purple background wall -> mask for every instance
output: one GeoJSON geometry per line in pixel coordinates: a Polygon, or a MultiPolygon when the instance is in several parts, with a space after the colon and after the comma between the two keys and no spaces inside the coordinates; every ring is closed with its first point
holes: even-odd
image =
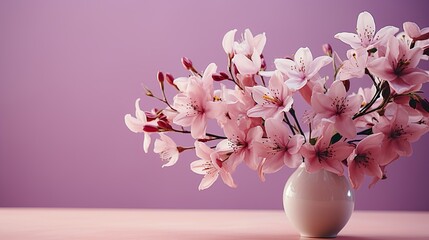
{"type": "MultiPolygon", "coordinates": [[[[210,190],[199,192],[197,188],[201,177],[189,171],[189,163],[197,158],[191,153],[185,153],[175,167],[161,169],[161,162],[156,154],[143,154],[141,135],[131,133],[124,124],[123,117],[125,113],[134,113],[134,99],[142,97],[142,105],[148,109],[159,103],[144,97],[143,84],[157,92],[156,71],[168,71],[176,76],[187,75],[180,65],[180,57],[186,56],[192,59],[197,67],[202,69],[211,62],[217,62],[220,68],[225,68],[225,58],[221,45],[222,37],[229,29],[237,28],[240,32],[249,27],[255,33],[266,32],[268,41],[264,52],[270,69],[274,58],[292,54],[300,47],[309,46],[315,56],[322,55],[321,44],[329,42],[344,56],[346,45],[332,38],[336,32],[354,30],[358,13],[367,9],[375,16],[377,27],[392,25],[401,27],[403,22],[411,20],[422,26],[429,26],[427,14],[428,4],[424,1],[301,1],[297,2],[273,1],[264,4],[260,1],[218,1],[214,2],[188,1],[56,1],[0,1],[0,207],[122,207],[155,208],[231,208],[278,209],[282,207],[281,198],[283,186],[292,170],[285,169],[278,173],[270,175],[265,183],[259,182],[256,174],[243,166],[234,176],[240,188],[232,190],[218,181],[210,190]]],[[[356,209],[378,209],[429,210],[428,140],[427,135],[414,145],[414,156],[395,162],[389,169],[389,179],[380,183],[369,191],[365,185],[356,192],[356,209]]]]}

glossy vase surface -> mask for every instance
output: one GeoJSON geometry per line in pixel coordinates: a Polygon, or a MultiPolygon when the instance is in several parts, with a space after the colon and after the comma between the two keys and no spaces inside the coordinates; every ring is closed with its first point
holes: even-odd
{"type": "Polygon", "coordinates": [[[307,173],[303,163],[289,178],[285,186],[283,196],[283,203],[285,212],[290,222],[299,232],[304,237],[323,237],[330,238],[335,237],[346,224],[351,216],[354,209],[354,199],[352,190],[348,180],[345,176],[339,176],[324,169],[314,173],[307,173]]]}

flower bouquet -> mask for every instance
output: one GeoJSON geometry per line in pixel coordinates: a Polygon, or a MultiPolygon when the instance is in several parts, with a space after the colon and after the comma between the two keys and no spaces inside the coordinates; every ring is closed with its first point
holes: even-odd
{"type": "Polygon", "coordinates": [[[429,50],[429,28],[420,29],[415,23],[405,22],[401,33],[397,27],[389,26],[376,30],[374,20],[370,13],[364,11],[358,15],[356,33],[340,32],[334,36],[351,47],[343,61],[329,44],[322,45],[326,56],[313,57],[309,48],[299,48],[292,57],[274,59],[275,69],[267,69],[263,54],[266,38],[264,33],[253,36],[250,30],[246,29],[241,40],[235,41],[236,29],[225,33],[222,44],[228,60],[226,71],[218,71],[216,64],[210,63],[201,73],[188,58],[182,58],[182,65],[190,72],[188,76],[175,78],[170,74],[158,72],[157,76],[162,96],[146,88],[146,95],[159,100],[165,106],[147,111],[141,111],[139,99],[135,101],[136,115],[125,115],[125,123],[131,131],[144,134],[144,151],[148,152],[152,137],[156,134],[157,138],[154,142],[154,152],[159,153],[165,167],[174,165],[183,151],[195,151],[197,158],[190,165],[191,171],[203,175],[199,190],[207,189],[220,177],[227,186],[236,187],[232,176],[237,167],[243,163],[257,172],[261,180],[265,179],[264,175],[278,171],[284,166],[295,168],[304,163],[307,172],[313,173],[322,169],[341,176],[346,168],[352,188],[359,188],[366,174],[373,178],[371,185],[386,177],[386,167],[400,157],[412,155],[412,144],[428,131],[429,104],[421,91],[422,85],[429,80],[428,72],[417,67],[421,60],[428,60],[429,50]],[[187,134],[195,140],[194,146],[180,146],[170,137],[169,133],[187,134]],[[294,108],[295,95],[300,94],[310,107],[306,110],[294,108]],[[356,92],[351,92],[350,84],[359,83],[363,77],[371,80],[372,86],[360,86],[356,92]],[[221,134],[207,132],[208,121],[216,122],[221,134]],[[322,76],[319,70],[328,65],[333,65],[333,76],[322,76]],[[178,91],[173,97],[166,96],[165,87],[172,87],[178,91]]]}

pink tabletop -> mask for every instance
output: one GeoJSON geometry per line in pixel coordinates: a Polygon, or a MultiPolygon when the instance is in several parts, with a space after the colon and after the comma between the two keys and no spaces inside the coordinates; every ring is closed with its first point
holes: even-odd
{"type": "MultiPolygon", "coordinates": [[[[181,240],[206,239],[210,240],[219,239],[231,240],[236,239],[247,239],[251,240],[262,239],[272,240],[279,239],[301,239],[296,231],[290,225],[282,211],[257,210],[253,211],[233,210],[155,210],[133,209],[75,209],[19,208],[0,208],[0,240],[28,240],[79,239],[102,240],[119,239],[123,240],[134,239],[170,239],[181,240]]],[[[337,239],[342,240],[378,240],[385,239],[396,240],[429,239],[429,212],[389,212],[355,211],[347,225],[340,233],[337,239]]]]}

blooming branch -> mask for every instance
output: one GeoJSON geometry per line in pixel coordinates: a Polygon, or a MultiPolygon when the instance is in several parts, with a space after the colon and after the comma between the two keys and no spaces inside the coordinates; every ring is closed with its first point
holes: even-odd
{"type": "Polygon", "coordinates": [[[203,176],[198,188],[202,190],[210,187],[220,177],[227,186],[236,187],[232,176],[237,167],[243,163],[257,172],[261,180],[265,180],[267,174],[277,172],[285,166],[294,168],[304,162],[308,172],[315,172],[323,169],[341,175],[346,167],[353,187],[360,188],[365,175],[373,178],[373,184],[385,177],[386,168],[396,159],[412,155],[411,143],[416,141],[429,130],[429,103],[421,93],[422,85],[429,81],[428,71],[420,67],[419,63],[429,59],[429,28],[420,28],[416,23],[408,22],[403,24],[403,32],[397,34],[399,28],[392,26],[381,27],[377,32],[373,16],[367,12],[361,12],[357,18],[356,33],[342,32],[334,37],[350,46],[344,62],[329,43],[322,46],[326,55],[314,58],[309,47],[299,48],[291,58],[279,58],[274,60],[275,69],[267,70],[267,65],[263,52],[267,39],[265,33],[255,35],[247,28],[240,40],[235,40],[236,29],[227,32],[221,43],[227,58],[227,69],[219,72],[215,63],[210,63],[204,71],[200,72],[195,68],[191,60],[185,57],[181,59],[182,66],[188,71],[188,76],[175,78],[170,74],[158,72],[157,79],[163,97],[155,96],[151,90],[146,89],[146,95],[164,103],[164,108],[144,112],[140,108],[140,98],[135,101],[135,116],[125,114],[125,124],[132,132],[144,134],[144,152],[148,151],[153,133],[158,133],[159,138],[155,139],[154,152],[160,154],[164,167],[178,164],[180,153],[186,150],[195,151],[198,159],[190,164],[192,171],[203,176]],[[194,140],[194,145],[190,147],[178,146],[172,137],[168,137],[169,133],[186,134],[194,140]],[[308,104],[308,109],[296,109],[298,91],[308,104]],[[352,83],[360,83],[361,78],[370,78],[372,86],[360,85],[355,93],[352,83]],[[332,76],[323,76],[319,70],[332,63],[333,69],[332,76]],[[174,96],[167,96],[165,89],[168,85],[178,91],[174,96]],[[213,132],[207,132],[210,121],[219,127],[213,132]]]}

